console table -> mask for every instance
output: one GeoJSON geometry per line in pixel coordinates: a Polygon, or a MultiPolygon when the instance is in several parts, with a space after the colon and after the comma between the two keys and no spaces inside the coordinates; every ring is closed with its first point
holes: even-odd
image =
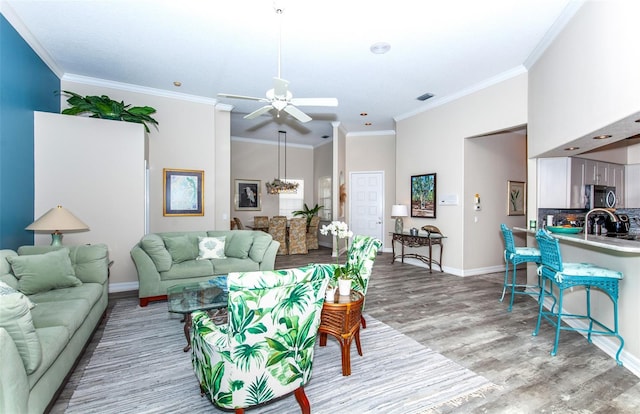
{"type": "Polygon", "coordinates": [[[434,263],[440,267],[442,273],[442,259],[443,245],[442,240],[447,237],[439,233],[419,231],[417,235],[412,235],[408,232],[398,233],[392,233],[392,253],[393,251],[392,265],[398,257],[404,264],[404,258],[415,258],[428,265],[430,274],[432,271],[432,265],[434,263]],[[417,253],[405,253],[405,247],[415,248],[422,247],[428,247],[428,257],[417,253]],[[432,257],[432,249],[434,245],[440,245],[440,255],[439,260],[434,260],[432,257]],[[401,244],[401,250],[400,254],[396,255],[395,248],[395,243],[398,242],[401,244]]]}

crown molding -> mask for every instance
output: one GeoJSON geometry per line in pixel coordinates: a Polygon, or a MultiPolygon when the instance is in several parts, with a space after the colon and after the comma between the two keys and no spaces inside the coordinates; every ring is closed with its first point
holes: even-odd
{"type": "MultiPolygon", "coordinates": [[[[238,142],[242,142],[258,144],[279,146],[278,142],[276,142],[269,140],[265,140],[252,138],[248,138],[235,136],[231,136],[231,141],[238,142]]],[[[308,149],[313,149],[315,146],[304,144],[289,143],[289,142],[285,145],[288,147],[292,147],[308,149]]],[[[283,144],[280,145],[284,146],[283,144]]]]}
{"type": "Polygon", "coordinates": [[[72,82],[95,86],[145,94],[154,96],[163,97],[204,104],[217,106],[219,103],[216,99],[199,96],[180,93],[159,89],[124,83],[95,78],[72,74],[64,74],[61,80],[63,81],[72,82]]]}
{"type": "Polygon", "coordinates": [[[386,136],[391,135],[395,136],[397,131],[393,130],[377,130],[375,131],[364,131],[350,132],[346,134],[346,137],[361,136],[386,136]]]}

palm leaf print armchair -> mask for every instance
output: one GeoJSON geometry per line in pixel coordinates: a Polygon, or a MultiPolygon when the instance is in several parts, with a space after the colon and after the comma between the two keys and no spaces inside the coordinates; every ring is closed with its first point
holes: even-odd
{"type": "MultiPolygon", "coordinates": [[[[378,251],[382,245],[382,241],[369,236],[355,235],[347,253],[347,262],[349,267],[353,267],[357,270],[356,275],[352,283],[352,289],[358,291],[362,292],[366,299],[366,294],[369,282],[372,272],[372,268],[378,251]]],[[[361,316],[361,324],[363,328],[366,328],[365,318],[361,316]]]]}
{"type": "Polygon", "coordinates": [[[310,413],[310,406],[303,387],[310,379],[316,339],[326,287],[334,271],[332,265],[311,265],[300,268],[283,270],[229,273],[228,278],[228,307],[229,323],[216,326],[205,311],[199,311],[192,313],[192,364],[203,393],[216,405],[242,414],[245,408],[265,403],[275,398],[294,392],[303,413],[310,413]]]}

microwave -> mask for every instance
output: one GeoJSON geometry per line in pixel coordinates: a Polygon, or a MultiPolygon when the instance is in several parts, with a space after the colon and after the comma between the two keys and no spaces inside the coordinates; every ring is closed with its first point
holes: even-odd
{"type": "Polygon", "coordinates": [[[601,208],[615,208],[617,201],[615,187],[600,185],[586,185],[584,196],[586,209],[601,208]]]}

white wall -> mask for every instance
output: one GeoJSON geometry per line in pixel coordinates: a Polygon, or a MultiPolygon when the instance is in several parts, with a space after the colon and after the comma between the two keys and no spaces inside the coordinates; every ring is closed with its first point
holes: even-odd
{"type": "MultiPolygon", "coordinates": [[[[347,134],[346,141],[346,177],[350,177],[351,173],[356,172],[383,171],[385,180],[384,185],[385,192],[384,197],[383,232],[383,248],[391,249],[391,236],[388,235],[393,229],[395,221],[390,217],[391,207],[395,202],[396,185],[395,172],[395,150],[396,142],[394,134],[370,135],[353,135],[347,134]]],[[[347,190],[347,195],[351,192],[347,190]]]]}
{"type": "MultiPolygon", "coordinates": [[[[267,194],[265,186],[266,182],[278,177],[278,147],[277,143],[262,141],[234,138],[231,142],[231,193],[235,193],[235,179],[260,180],[260,193],[262,209],[257,211],[236,211],[233,203],[234,197],[231,197],[231,216],[240,218],[244,224],[251,224],[255,215],[273,216],[279,214],[279,196],[267,194]]],[[[313,147],[291,144],[287,144],[287,179],[304,179],[304,201],[307,205],[312,204],[315,197],[314,160],[313,147]]],[[[284,149],[283,144],[280,149],[280,159],[281,173],[280,178],[284,178],[284,149]]]]}
{"type": "MultiPolygon", "coordinates": [[[[445,271],[460,275],[474,274],[483,270],[470,268],[465,262],[465,245],[473,245],[477,255],[484,254],[485,237],[472,237],[468,234],[464,223],[465,211],[473,201],[466,198],[465,178],[465,139],[526,124],[527,118],[527,75],[522,73],[474,93],[409,118],[397,121],[396,178],[396,202],[409,205],[410,199],[410,175],[429,173],[437,173],[437,195],[458,194],[459,206],[438,206],[435,219],[406,218],[405,227],[419,228],[427,224],[436,225],[449,238],[445,239],[443,260],[445,271]]],[[[477,171],[478,179],[488,176],[487,170],[477,171]]],[[[496,256],[494,264],[501,264],[502,256],[496,256]]],[[[487,164],[486,169],[495,168],[493,164],[487,164]]]]}
{"type": "MultiPolygon", "coordinates": [[[[504,246],[499,224],[503,223],[510,227],[526,227],[527,216],[507,216],[507,185],[508,180],[527,182],[526,136],[522,134],[506,133],[475,138],[465,139],[465,146],[464,199],[465,203],[464,216],[464,269],[486,269],[488,273],[502,267],[504,246]],[[476,193],[480,194],[481,210],[476,212],[473,208],[473,198],[476,193]]],[[[516,240],[516,244],[522,247],[526,242],[524,237],[516,240]]],[[[515,238],[520,235],[516,231],[515,238]]],[[[438,208],[447,209],[443,206],[438,208]]]]}
{"type": "Polygon", "coordinates": [[[544,152],[564,145],[579,137],[583,136],[626,117],[640,110],[640,76],[640,51],[637,46],[637,17],[640,13],[640,1],[587,1],[580,9],[550,46],[529,70],[529,156],[534,157],[544,152]]]}
{"type": "MultiPolygon", "coordinates": [[[[35,167],[35,196],[34,217],[39,217],[55,206],[62,205],[90,227],[90,231],[64,234],[63,245],[104,243],[108,246],[110,259],[114,261],[110,275],[110,287],[137,281],[137,274],[129,253],[132,246],[138,242],[144,231],[144,162],[145,138],[143,125],[131,123],[48,113],[35,112],[35,138],[34,145],[35,167]]],[[[51,243],[51,234],[37,234],[34,242],[39,245],[46,245],[51,243]]],[[[136,284],[128,289],[136,289],[136,284]]]]}
{"type": "MultiPolygon", "coordinates": [[[[133,106],[152,106],[158,111],[152,115],[159,123],[157,130],[152,125],[149,137],[149,168],[150,174],[149,197],[150,232],[202,230],[214,229],[216,220],[216,205],[222,204],[229,205],[229,192],[216,188],[216,182],[225,178],[216,176],[215,152],[217,140],[215,122],[218,115],[213,100],[197,100],[193,97],[166,94],[153,90],[134,88],[130,85],[119,85],[90,79],[83,83],[62,78],[61,88],[83,95],[106,95],[115,100],[121,100],[133,106]],[[180,169],[204,170],[204,216],[163,217],[163,168],[180,169]]],[[[67,107],[66,99],[62,97],[62,108],[67,107]]],[[[228,135],[220,137],[223,141],[228,140],[228,135]]]]}

